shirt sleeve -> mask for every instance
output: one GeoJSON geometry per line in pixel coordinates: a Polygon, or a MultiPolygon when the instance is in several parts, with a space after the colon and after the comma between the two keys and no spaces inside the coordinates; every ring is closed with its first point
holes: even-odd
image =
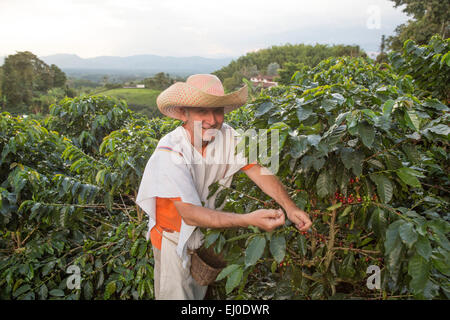
{"type": "Polygon", "coordinates": [[[252,163],[250,164],[249,164],[241,168],[242,171],[245,171],[251,168],[255,165],[256,165],[256,163],[252,163]]]}

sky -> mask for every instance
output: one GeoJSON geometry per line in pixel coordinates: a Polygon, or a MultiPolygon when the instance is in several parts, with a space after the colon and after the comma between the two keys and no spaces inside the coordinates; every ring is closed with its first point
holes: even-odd
{"type": "Polygon", "coordinates": [[[0,57],[27,50],[39,56],[44,56],[61,53],[75,54],[83,58],[102,56],[126,56],[148,54],[177,57],[200,56],[213,58],[238,57],[252,51],[277,45],[292,44],[336,44],[359,45],[367,52],[378,52],[382,34],[388,36],[394,34],[394,28],[410,19],[400,8],[393,8],[394,1],[385,0],[263,0],[113,0],[0,0],[0,57]]]}

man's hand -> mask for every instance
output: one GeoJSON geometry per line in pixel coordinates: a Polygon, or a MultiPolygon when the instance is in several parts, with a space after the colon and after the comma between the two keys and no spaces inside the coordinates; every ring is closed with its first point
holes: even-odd
{"type": "Polygon", "coordinates": [[[304,211],[298,208],[295,208],[288,211],[287,212],[288,219],[296,226],[299,231],[306,231],[311,227],[312,223],[310,219],[308,214],[304,211]]]}
{"type": "Polygon", "coordinates": [[[269,170],[257,164],[252,167],[244,171],[250,179],[256,183],[261,190],[276,201],[286,211],[288,219],[294,223],[298,230],[302,231],[306,231],[310,228],[312,224],[307,213],[297,207],[293,201],[290,198],[284,187],[277,177],[272,174],[271,175],[269,170]]]}
{"type": "Polygon", "coordinates": [[[246,215],[248,219],[247,218],[247,223],[254,226],[258,227],[266,231],[271,231],[282,225],[284,225],[285,221],[285,217],[284,212],[280,209],[277,210],[273,209],[260,209],[252,212],[246,215]]]}

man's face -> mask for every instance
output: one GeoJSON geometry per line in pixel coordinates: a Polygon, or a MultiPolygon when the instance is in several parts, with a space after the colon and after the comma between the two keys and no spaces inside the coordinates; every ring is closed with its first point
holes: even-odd
{"type": "Polygon", "coordinates": [[[185,123],[184,127],[188,130],[192,137],[194,134],[194,126],[196,122],[199,128],[201,124],[201,131],[202,141],[210,141],[213,136],[215,131],[221,129],[224,119],[224,108],[216,108],[200,107],[190,108],[186,107],[184,110],[184,119],[182,119],[185,123]],[[209,131],[208,129],[214,129],[209,131]]]}

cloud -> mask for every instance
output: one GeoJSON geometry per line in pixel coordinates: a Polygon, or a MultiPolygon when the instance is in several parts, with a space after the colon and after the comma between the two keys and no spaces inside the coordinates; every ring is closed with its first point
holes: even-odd
{"type": "Polygon", "coordinates": [[[195,0],[188,2],[180,0],[151,1],[145,0],[65,0],[1,0],[0,5],[0,21],[9,28],[0,28],[0,37],[2,43],[0,55],[9,54],[22,50],[29,50],[39,55],[47,55],[57,53],[74,53],[84,57],[90,57],[104,55],[117,55],[152,54],[178,56],[200,55],[205,56],[239,56],[249,50],[288,42],[297,43],[316,40],[320,43],[335,40],[350,44],[354,41],[372,41],[369,46],[374,47],[381,37],[380,32],[388,35],[392,33],[395,27],[408,19],[399,9],[393,8],[393,2],[388,0],[317,0],[313,2],[308,0],[287,0],[269,1],[231,0],[225,1],[195,0]],[[374,31],[367,28],[370,5],[379,8],[380,28],[374,31]]]}

